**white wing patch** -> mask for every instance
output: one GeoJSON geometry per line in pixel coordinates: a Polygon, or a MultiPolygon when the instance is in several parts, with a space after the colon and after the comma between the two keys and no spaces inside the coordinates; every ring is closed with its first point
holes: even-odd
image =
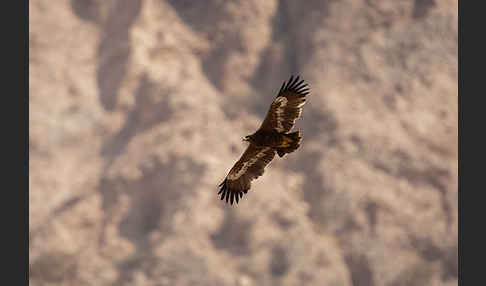
{"type": "Polygon", "coordinates": [[[304,99],[302,102],[297,105],[297,107],[302,107],[306,102],[304,99]]]}
{"type": "Polygon", "coordinates": [[[257,153],[255,157],[244,163],[240,170],[236,173],[234,174],[233,175],[231,171],[230,174],[226,177],[230,180],[235,180],[242,176],[246,172],[248,168],[258,161],[258,159],[263,158],[261,157],[265,156],[265,152],[271,148],[267,147],[263,149],[258,153],[257,153]]]}
{"type": "Polygon", "coordinates": [[[284,119],[283,117],[285,106],[286,106],[288,101],[286,97],[280,97],[274,102],[279,104],[279,105],[276,109],[276,117],[277,126],[276,130],[279,132],[285,131],[283,126],[282,123],[284,119]]]}
{"type": "MultiPolygon", "coordinates": [[[[296,118],[292,120],[294,121],[291,122],[293,122],[292,125],[294,125],[296,120],[300,117],[302,113],[302,109],[299,109],[298,112],[298,114],[296,118]]],[[[301,105],[303,105],[302,103],[301,105]]],[[[300,136],[300,133],[299,134],[300,136]]]]}

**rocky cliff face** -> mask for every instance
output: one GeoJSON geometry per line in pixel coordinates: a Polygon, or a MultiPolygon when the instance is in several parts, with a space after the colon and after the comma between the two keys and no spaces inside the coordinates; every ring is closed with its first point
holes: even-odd
{"type": "Polygon", "coordinates": [[[56,1],[38,0],[29,2],[30,104],[30,285],[351,285],[358,286],[457,285],[457,156],[457,44],[457,1],[412,0],[402,1],[262,1],[62,0],[56,1]],[[282,159],[275,159],[236,208],[219,201],[216,187],[246,147],[240,139],[257,129],[282,82],[298,72],[313,89],[296,127],[304,132],[302,148],[282,159]]]}

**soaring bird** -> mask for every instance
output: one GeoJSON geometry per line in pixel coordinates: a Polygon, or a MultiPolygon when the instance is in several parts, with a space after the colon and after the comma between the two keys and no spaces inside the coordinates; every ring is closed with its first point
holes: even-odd
{"type": "Polygon", "coordinates": [[[264,169],[273,159],[276,153],[281,157],[298,149],[301,143],[302,135],[300,131],[290,132],[302,112],[302,107],[306,101],[306,97],[310,92],[307,84],[304,84],[304,80],[299,80],[299,76],[295,77],[291,76],[287,83],[284,81],[275,99],[272,103],[263,122],[258,130],[254,133],[243,138],[243,141],[250,142],[246,150],[232,168],[219,186],[219,190],[218,195],[221,195],[221,200],[232,203],[236,200],[236,204],[251,187],[251,181],[259,177],[264,173],[264,169]]]}

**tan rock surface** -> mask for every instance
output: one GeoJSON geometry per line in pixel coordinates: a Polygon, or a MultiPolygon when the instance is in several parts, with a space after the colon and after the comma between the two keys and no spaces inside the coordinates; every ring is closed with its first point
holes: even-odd
{"type": "Polygon", "coordinates": [[[30,284],[35,285],[355,285],[364,286],[457,285],[457,156],[457,43],[457,1],[412,0],[400,1],[247,1],[77,0],[29,1],[30,111],[30,214],[30,284]],[[257,129],[281,83],[294,73],[300,73],[313,90],[297,125],[305,134],[299,151],[273,161],[263,177],[254,182],[251,191],[236,208],[219,201],[216,187],[246,147],[240,139],[257,129]]]}

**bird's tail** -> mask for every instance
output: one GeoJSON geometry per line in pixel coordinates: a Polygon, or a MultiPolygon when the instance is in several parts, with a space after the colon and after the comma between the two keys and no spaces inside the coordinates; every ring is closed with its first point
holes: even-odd
{"type": "Polygon", "coordinates": [[[289,147],[279,148],[276,149],[279,156],[279,157],[283,157],[285,154],[293,152],[298,149],[301,143],[302,139],[302,135],[300,131],[296,131],[288,134],[281,134],[284,136],[291,139],[289,147]]]}

